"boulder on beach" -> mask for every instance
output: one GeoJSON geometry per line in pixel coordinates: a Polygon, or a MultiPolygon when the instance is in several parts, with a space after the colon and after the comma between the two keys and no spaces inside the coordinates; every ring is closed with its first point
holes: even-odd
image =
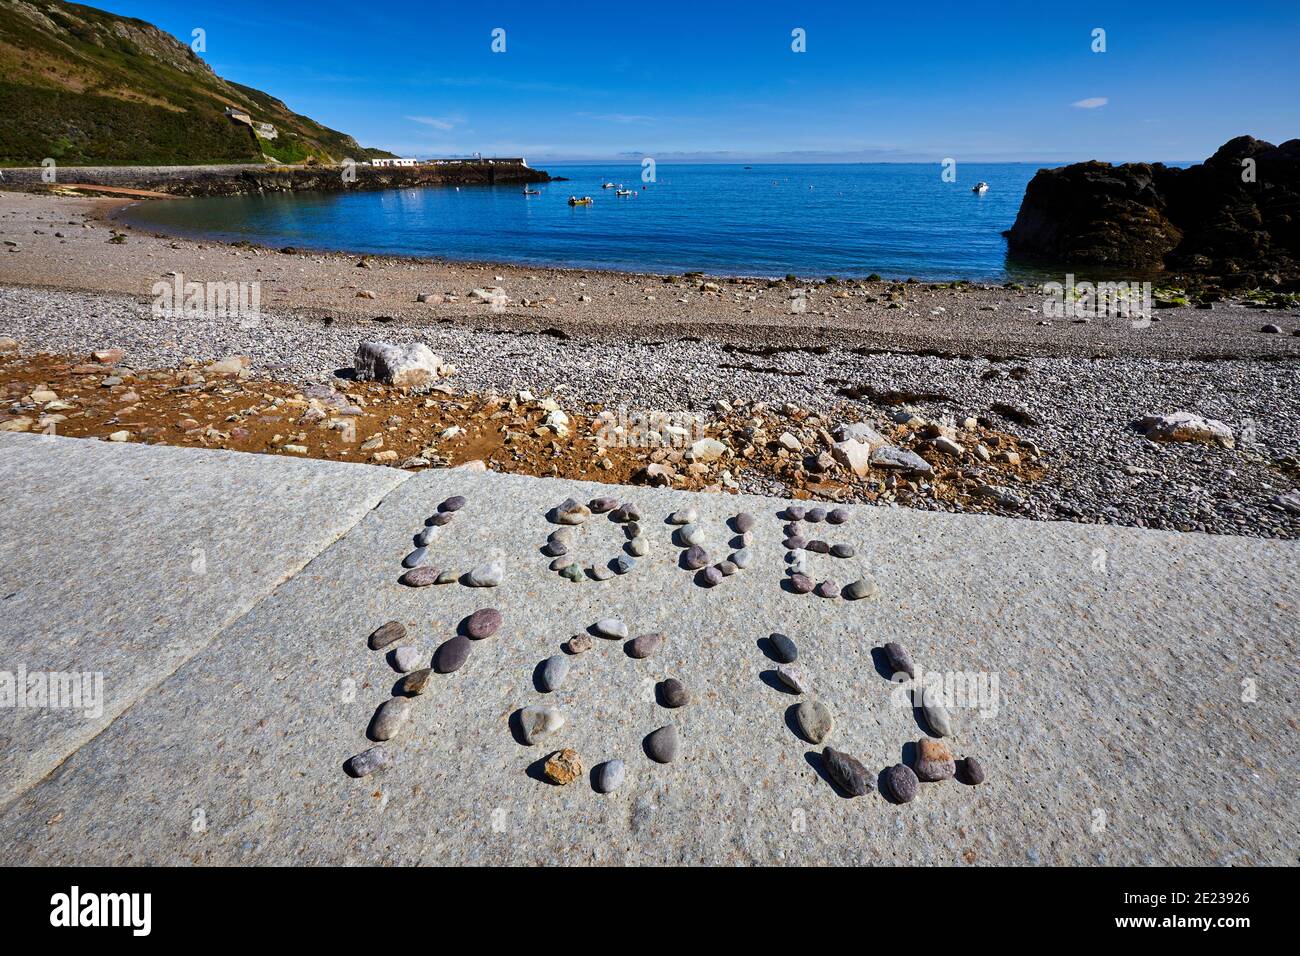
{"type": "Polygon", "coordinates": [[[1236,443],[1231,428],[1223,422],[1205,418],[1183,410],[1174,413],[1147,415],[1133,423],[1133,428],[1151,441],[1197,443],[1233,448],[1236,443]]]}
{"type": "Polygon", "coordinates": [[[450,369],[437,354],[422,343],[413,343],[403,346],[388,343],[371,341],[361,343],[357,349],[354,362],[355,378],[360,381],[374,381],[406,388],[420,388],[434,385],[450,369]]]}

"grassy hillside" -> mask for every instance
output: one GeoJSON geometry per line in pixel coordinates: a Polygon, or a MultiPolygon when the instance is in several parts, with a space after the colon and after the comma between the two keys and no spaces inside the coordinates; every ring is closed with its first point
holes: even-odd
{"type": "Polygon", "coordinates": [[[219,78],[189,46],[145,22],[58,0],[0,0],[0,165],[35,165],[48,156],[65,165],[153,165],[277,161],[289,163],[391,155],[382,151],[362,149],[353,138],[296,113],[269,94],[219,78]],[[231,122],[223,113],[228,105],[246,110],[254,121],[272,123],[280,134],[273,140],[259,139],[248,127],[231,122]]]}

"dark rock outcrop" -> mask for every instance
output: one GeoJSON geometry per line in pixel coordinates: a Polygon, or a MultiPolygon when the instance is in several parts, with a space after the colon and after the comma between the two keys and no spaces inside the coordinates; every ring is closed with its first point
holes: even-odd
{"type": "Polygon", "coordinates": [[[1300,287],[1300,138],[1276,146],[1244,135],[1228,142],[1204,163],[1184,169],[1144,163],[1114,165],[1093,161],[1039,171],[1028,186],[1014,225],[1006,234],[1011,254],[1065,264],[1144,272],[1166,271],[1232,287],[1255,286],[1300,287]]]}

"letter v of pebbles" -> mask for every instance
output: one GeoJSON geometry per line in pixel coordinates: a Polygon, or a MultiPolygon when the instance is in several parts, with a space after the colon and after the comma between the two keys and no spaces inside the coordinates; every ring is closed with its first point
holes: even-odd
{"type": "Polygon", "coordinates": [[[531,746],[541,738],[557,730],[564,725],[565,719],[562,713],[554,707],[532,705],[521,709],[519,713],[521,730],[526,743],[531,746]]]}

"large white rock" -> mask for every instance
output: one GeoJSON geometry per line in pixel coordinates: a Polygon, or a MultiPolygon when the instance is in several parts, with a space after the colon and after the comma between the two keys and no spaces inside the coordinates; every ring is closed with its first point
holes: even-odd
{"type": "Polygon", "coordinates": [[[727,452],[727,446],[716,438],[706,437],[698,440],[692,444],[689,450],[689,454],[692,460],[700,462],[707,462],[717,460],[727,452]]]}
{"type": "Polygon", "coordinates": [[[1134,423],[1134,427],[1148,439],[1154,441],[1200,443],[1232,448],[1236,445],[1231,428],[1223,422],[1205,418],[1183,410],[1168,415],[1148,415],[1134,423]]]}
{"type": "Polygon", "coordinates": [[[503,306],[507,305],[509,300],[507,295],[504,290],[498,287],[492,287],[488,288],[477,288],[473,289],[470,295],[474,300],[491,305],[503,306]]]}
{"type": "Polygon", "coordinates": [[[441,358],[422,343],[414,343],[404,346],[374,341],[360,343],[357,349],[354,362],[355,378],[360,381],[374,381],[406,388],[417,388],[426,387],[436,383],[440,376],[449,373],[441,358]]]}
{"type": "Polygon", "coordinates": [[[863,477],[870,471],[871,449],[867,443],[853,439],[836,442],[831,448],[832,454],[838,462],[858,477],[863,477]]]}
{"type": "Polygon", "coordinates": [[[841,441],[855,440],[867,445],[870,451],[889,444],[887,439],[865,422],[849,422],[838,425],[835,430],[835,436],[841,441]]]}
{"type": "Polygon", "coordinates": [[[871,456],[871,463],[879,468],[925,474],[931,473],[932,469],[928,462],[912,451],[890,446],[874,449],[871,456]]]}

